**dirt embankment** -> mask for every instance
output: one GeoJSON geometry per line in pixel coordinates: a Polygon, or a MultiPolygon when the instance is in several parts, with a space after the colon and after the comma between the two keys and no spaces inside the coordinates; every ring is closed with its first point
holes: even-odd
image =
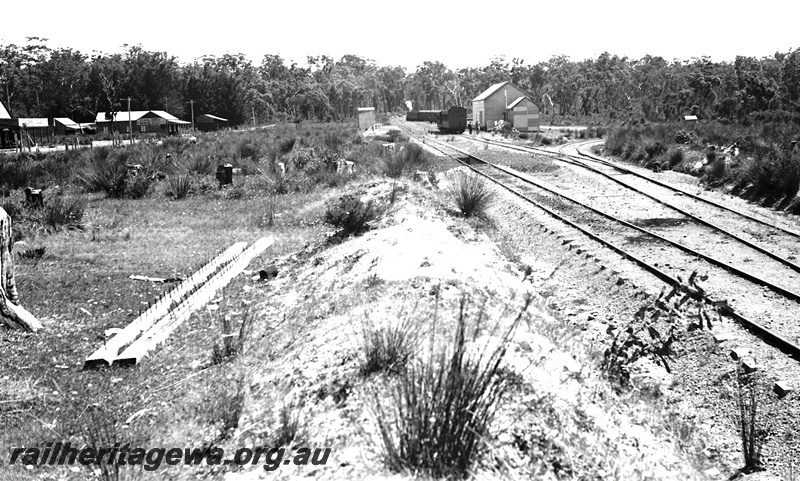
{"type": "MultiPolygon", "coordinates": [[[[488,220],[467,222],[448,211],[449,200],[443,192],[402,183],[400,198],[373,230],[361,236],[315,246],[281,260],[279,278],[253,290],[253,338],[246,356],[239,361],[247,374],[244,412],[230,446],[273,445],[289,427],[295,438],[293,444],[332,448],[325,466],[284,466],[270,474],[258,465],[225,474],[226,480],[249,480],[263,477],[337,479],[415,477],[413,473],[394,473],[387,468],[377,421],[378,412],[391,418],[396,413],[391,394],[399,379],[396,374],[379,373],[363,376],[365,331],[404,322],[421,337],[412,354],[411,363],[426,359],[430,349],[446,349],[454,331],[460,302],[467,298],[467,325],[476,336],[467,344],[474,355],[496,344],[523,307],[526,295],[534,297],[509,345],[500,372],[509,386],[481,447],[482,455],[473,469],[476,478],[599,479],[703,479],[702,466],[679,451],[675,437],[665,426],[662,412],[649,401],[618,396],[596,370],[596,360],[603,350],[595,341],[610,313],[593,311],[579,291],[590,288],[600,295],[612,289],[628,300],[636,293],[582,260],[576,264],[566,250],[557,254],[544,242],[523,248],[528,273],[521,271],[517,240],[497,243],[488,238],[501,232],[491,218],[502,224],[511,219],[508,206],[492,210],[488,220]],[[562,278],[562,273],[586,269],[586,279],[562,278]],[[558,291],[579,295],[568,306],[558,291]]],[[[387,200],[391,183],[366,184],[361,194],[387,200]]]]}

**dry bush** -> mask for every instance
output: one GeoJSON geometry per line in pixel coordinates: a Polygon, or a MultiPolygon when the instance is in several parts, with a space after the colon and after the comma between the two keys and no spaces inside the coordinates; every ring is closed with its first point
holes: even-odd
{"type": "Polygon", "coordinates": [[[356,235],[362,233],[370,228],[369,223],[375,221],[382,215],[384,210],[371,199],[366,202],[361,201],[358,197],[351,195],[345,195],[336,200],[329,202],[324,215],[324,221],[329,224],[337,228],[341,229],[343,235],[356,235]]]}

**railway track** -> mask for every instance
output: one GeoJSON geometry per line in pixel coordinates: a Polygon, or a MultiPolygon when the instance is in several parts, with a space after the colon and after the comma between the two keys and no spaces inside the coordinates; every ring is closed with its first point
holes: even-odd
{"type": "MultiPolygon", "coordinates": [[[[674,265],[688,267],[690,271],[708,271],[714,281],[711,290],[728,298],[735,297],[745,299],[744,303],[758,305],[764,302],[749,302],[745,300],[755,296],[768,297],[773,309],[786,310],[788,301],[795,310],[800,299],[800,290],[779,285],[754,273],[745,271],[723,260],[677,241],[667,228],[649,229],[582,201],[540,180],[518,171],[495,164],[474,154],[444,143],[426,139],[426,143],[448,155],[555,218],[635,263],[664,282],[673,285],[680,283],[680,279],[665,269],[677,270],[674,265]],[[769,289],[771,293],[761,292],[754,284],[769,289]],[[478,162],[472,166],[469,159],[473,159],[478,162]]],[[[800,348],[793,339],[800,339],[800,318],[777,324],[773,319],[757,320],[730,309],[725,313],[768,342],[796,359],[800,359],[800,348]]],[[[772,269],[779,268],[796,270],[791,261],[745,241],[742,245],[772,264],[772,269]]],[[[716,230],[715,235],[738,239],[718,227],[694,221],[690,213],[680,213],[687,225],[683,228],[716,230]]],[[[666,211],[674,212],[673,207],[650,198],[651,203],[666,211]]],[[[716,299],[708,297],[708,302],[719,303],[716,299]]]]}
{"type": "MultiPolygon", "coordinates": [[[[700,252],[714,246],[725,245],[726,241],[719,240],[720,235],[749,249],[737,251],[740,255],[733,255],[734,250],[726,253],[729,259],[724,263],[751,276],[753,271],[769,270],[771,274],[782,279],[786,287],[795,292],[800,292],[800,264],[794,261],[800,254],[800,233],[751,216],[634,172],[594,156],[590,157],[601,160],[603,165],[633,176],[641,181],[638,185],[632,184],[630,179],[604,171],[566,154],[559,154],[541,149],[510,146],[481,138],[482,143],[548,156],[585,170],[620,188],[620,195],[624,195],[630,191],[645,197],[682,217],[672,218],[677,223],[694,223],[707,228],[702,238],[680,234],[681,229],[654,227],[655,231],[661,231],[674,240],[676,235],[695,240],[693,248],[700,252]],[[749,269],[739,269],[733,266],[743,266],[752,261],[751,251],[770,259],[772,263],[760,263],[749,269]],[[699,205],[688,206],[701,202],[708,202],[720,211],[701,215],[695,212],[699,205]],[[773,232],[768,239],[769,246],[764,245],[764,240],[755,238],[752,233],[763,234],[764,225],[773,232]],[[652,193],[653,186],[641,185],[650,181],[661,194],[652,193]],[[679,196],[664,194],[670,190],[674,193],[678,192],[679,196]],[[776,269],[774,263],[782,266],[776,269]]],[[[606,199],[598,199],[599,204],[613,202],[606,199]]],[[[604,192],[612,190],[608,185],[602,185],[604,192]]],[[[753,281],[767,286],[759,281],[753,281]]],[[[793,293],[789,298],[795,298],[793,293]]]]}

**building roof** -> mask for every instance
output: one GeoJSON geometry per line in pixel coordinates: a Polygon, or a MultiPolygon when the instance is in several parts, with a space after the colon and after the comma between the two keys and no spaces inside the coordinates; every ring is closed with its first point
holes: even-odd
{"type": "Polygon", "coordinates": [[[373,107],[363,107],[356,109],[360,112],[369,111],[373,111],[376,109],[373,107]]]}
{"type": "Polygon", "coordinates": [[[210,114],[206,113],[206,114],[201,115],[197,118],[204,117],[205,117],[220,121],[227,122],[228,122],[228,119],[223,118],[210,114]]]}
{"type": "Polygon", "coordinates": [[[82,127],[86,125],[87,124],[80,125],[71,119],[69,118],[54,118],[54,121],[59,123],[63,125],[65,127],[72,129],[80,130],[82,127]]]}
{"type": "Polygon", "coordinates": [[[507,81],[503,81],[505,82],[498,83],[491,86],[475,98],[474,97],[473,101],[479,101],[484,100],[490,96],[501,88],[505,85],[511,83],[507,81]]]}
{"type": "MultiPolygon", "coordinates": [[[[145,111],[131,111],[129,120],[129,111],[121,111],[117,112],[116,121],[121,122],[136,121],[148,114],[152,113],[172,123],[177,123],[182,124],[191,122],[182,121],[167,112],[159,110],[149,110],[145,111]]],[[[96,118],[96,122],[108,122],[105,117],[105,112],[98,112],[96,118]]]]}
{"type": "Polygon", "coordinates": [[[0,119],[11,119],[11,117],[8,111],[2,102],[1,100],[0,103],[0,119]]]}
{"type": "Polygon", "coordinates": [[[531,100],[524,96],[518,98],[509,104],[507,108],[509,108],[509,109],[513,108],[524,100],[531,100]]]}
{"type": "Polygon", "coordinates": [[[684,115],[683,118],[684,121],[694,121],[698,120],[698,117],[694,115],[684,115]]]}

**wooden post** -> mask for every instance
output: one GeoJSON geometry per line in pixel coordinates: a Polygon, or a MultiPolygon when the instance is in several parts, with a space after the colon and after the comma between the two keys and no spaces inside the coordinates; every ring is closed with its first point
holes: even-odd
{"type": "Polygon", "coordinates": [[[19,303],[19,297],[14,278],[14,272],[13,259],[11,255],[12,233],[10,216],[0,206],[0,323],[15,329],[22,329],[35,332],[43,327],[36,317],[23,308],[19,303]]]}

